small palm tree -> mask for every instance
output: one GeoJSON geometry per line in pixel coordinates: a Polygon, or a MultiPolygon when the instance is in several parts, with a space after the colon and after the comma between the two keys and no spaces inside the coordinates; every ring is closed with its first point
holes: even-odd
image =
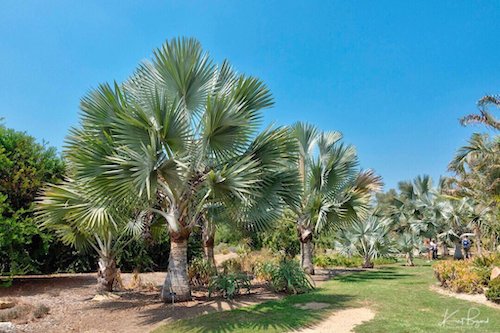
{"type": "Polygon", "coordinates": [[[414,266],[414,252],[416,249],[420,251],[423,245],[423,241],[422,237],[418,236],[417,233],[407,232],[400,235],[397,239],[396,247],[399,252],[405,254],[406,258],[406,266],[414,266]]]}
{"type": "Polygon", "coordinates": [[[335,242],[335,246],[340,253],[347,256],[358,255],[362,256],[364,260],[363,264],[363,268],[374,268],[373,259],[390,255],[396,251],[389,237],[390,231],[390,220],[373,216],[371,216],[364,220],[356,220],[346,228],[339,230],[335,242]]]}
{"type": "Polygon", "coordinates": [[[96,198],[85,181],[68,179],[60,184],[47,186],[37,201],[37,218],[43,227],[53,230],[65,244],[70,245],[83,252],[93,250],[98,254],[98,269],[97,288],[99,292],[106,291],[112,291],[117,274],[116,259],[126,245],[141,234],[143,227],[143,222],[141,218],[134,218],[132,210],[126,210],[124,205],[118,206],[103,199],[96,198]]]}
{"type": "Polygon", "coordinates": [[[294,134],[299,146],[299,155],[298,166],[302,187],[300,194],[300,206],[292,207],[297,217],[297,224],[298,234],[301,245],[301,265],[307,273],[314,274],[313,259],[313,240],[316,234],[335,230],[345,226],[364,216],[368,213],[370,197],[373,192],[379,190],[382,185],[381,178],[375,175],[371,170],[361,171],[357,168],[358,160],[354,147],[341,144],[342,135],[338,132],[319,132],[314,126],[303,123],[297,123],[294,127],[294,134]]]}

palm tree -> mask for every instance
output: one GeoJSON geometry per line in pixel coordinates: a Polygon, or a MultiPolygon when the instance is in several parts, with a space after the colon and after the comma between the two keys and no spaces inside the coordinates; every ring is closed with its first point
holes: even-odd
{"type": "Polygon", "coordinates": [[[415,232],[408,231],[400,235],[397,239],[396,247],[399,252],[405,254],[406,258],[406,266],[414,266],[414,251],[422,249],[423,242],[422,238],[415,232]]]}
{"type": "Polygon", "coordinates": [[[449,199],[447,208],[448,210],[447,214],[448,218],[444,231],[438,234],[438,238],[452,242],[455,248],[454,253],[454,259],[463,259],[461,239],[466,236],[473,236],[474,234],[469,232],[470,221],[474,218],[474,209],[470,200],[466,198],[458,199],[451,197],[449,199]]]}
{"type": "Polygon", "coordinates": [[[390,230],[390,221],[373,215],[364,220],[356,220],[346,228],[339,230],[335,243],[336,247],[341,254],[349,256],[355,255],[359,255],[363,257],[363,268],[374,268],[373,259],[379,257],[384,257],[394,252],[394,248],[389,236],[390,230]]]}
{"type": "Polygon", "coordinates": [[[126,205],[118,206],[104,199],[96,198],[92,192],[89,184],[82,180],[68,179],[57,185],[49,185],[44,189],[42,194],[37,200],[37,218],[43,227],[54,230],[65,244],[73,246],[78,250],[84,252],[92,249],[99,255],[98,266],[97,288],[99,292],[112,291],[117,274],[116,259],[126,245],[133,239],[141,234],[143,227],[143,222],[139,215],[134,218],[132,210],[127,210],[126,205]]]}
{"type": "Polygon", "coordinates": [[[167,302],[173,298],[178,301],[189,300],[191,295],[187,271],[187,242],[193,228],[206,218],[211,206],[220,206],[227,210],[233,222],[256,230],[280,215],[286,205],[296,205],[297,172],[290,167],[294,162],[295,143],[288,128],[267,129],[256,136],[261,120],[262,110],[273,105],[270,92],[262,82],[255,78],[236,74],[227,61],[217,67],[195,39],[175,39],[154,51],[153,59],[142,64],[131,78],[122,85],[102,85],[82,100],[82,127],[73,131],[68,143],[70,153],[69,157],[75,165],[78,174],[89,179],[96,194],[106,195],[118,201],[131,197],[140,202],[145,212],[152,212],[164,218],[168,226],[171,247],[168,270],[161,296],[167,302]]]}
{"type": "Polygon", "coordinates": [[[316,234],[335,230],[342,227],[367,214],[372,192],[379,190],[382,185],[381,179],[370,170],[362,171],[357,170],[358,160],[354,147],[338,143],[343,136],[338,132],[319,132],[313,125],[298,123],[294,126],[294,133],[299,146],[299,161],[298,166],[302,187],[300,195],[300,207],[293,207],[297,218],[298,235],[301,245],[301,265],[307,273],[314,274],[313,259],[313,240],[316,234]]]}
{"type": "Polygon", "coordinates": [[[471,114],[464,117],[460,119],[460,123],[464,126],[471,124],[483,124],[496,130],[500,130],[500,121],[497,120],[492,113],[488,111],[488,107],[491,106],[500,107],[500,100],[499,96],[490,95],[486,95],[478,101],[477,106],[478,104],[479,114],[471,114]]]}
{"type": "Polygon", "coordinates": [[[449,170],[455,173],[455,177],[447,180],[446,192],[451,195],[460,198],[469,198],[469,201],[473,207],[475,216],[471,221],[471,227],[474,231],[478,255],[482,254],[481,237],[485,232],[496,230],[489,227],[495,224],[498,211],[498,196],[500,192],[500,141],[498,136],[492,139],[486,134],[482,134],[474,133],[467,145],[459,149],[456,155],[449,165],[449,170]]]}

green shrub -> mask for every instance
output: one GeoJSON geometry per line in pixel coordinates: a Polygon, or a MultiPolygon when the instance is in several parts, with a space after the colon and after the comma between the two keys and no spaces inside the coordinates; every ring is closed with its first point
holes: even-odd
{"type": "Polygon", "coordinates": [[[251,284],[248,275],[241,273],[232,273],[228,274],[224,274],[211,277],[208,287],[208,296],[210,297],[214,292],[218,292],[225,298],[229,299],[233,299],[235,295],[239,294],[241,289],[247,289],[247,292],[250,292],[251,284]]]}
{"type": "Polygon", "coordinates": [[[434,274],[443,287],[447,288],[455,292],[474,293],[481,293],[483,290],[481,277],[474,268],[474,267],[469,261],[457,261],[447,260],[445,261],[440,261],[433,266],[434,274]]]}
{"type": "Polygon", "coordinates": [[[284,292],[290,294],[295,294],[304,293],[314,289],[314,287],[309,277],[295,260],[284,259],[277,265],[273,267],[266,267],[265,270],[270,274],[270,278],[269,282],[274,289],[279,292],[284,292]]]}
{"type": "Polygon", "coordinates": [[[500,278],[498,277],[489,282],[488,287],[488,288],[485,293],[485,296],[490,300],[496,303],[500,303],[500,278]]]}
{"type": "Polygon", "coordinates": [[[217,272],[216,268],[207,260],[203,258],[194,258],[191,262],[188,268],[188,276],[190,280],[190,284],[197,285],[207,286],[210,282],[211,277],[216,276],[217,272]]]}
{"type": "Polygon", "coordinates": [[[276,264],[272,262],[268,261],[269,262],[257,262],[253,270],[254,275],[257,280],[264,281],[271,281],[273,274],[273,273],[276,268],[276,264]]]}

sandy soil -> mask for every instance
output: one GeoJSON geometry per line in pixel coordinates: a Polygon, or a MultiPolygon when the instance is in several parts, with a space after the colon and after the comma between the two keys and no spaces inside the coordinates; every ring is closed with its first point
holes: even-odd
{"type": "Polygon", "coordinates": [[[372,320],[375,316],[375,312],[368,308],[362,307],[360,308],[354,308],[337,311],[332,314],[326,319],[316,326],[302,329],[294,332],[295,333],[348,333],[353,332],[354,327],[366,321],[372,320]]]}
{"type": "Polygon", "coordinates": [[[493,308],[500,309],[500,304],[497,304],[488,300],[484,294],[474,294],[456,293],[449,290],[443,288],[439,286],[434,285],[429,288],[433,291],[438,293],[442,295],[453,297],[464,300],[484,305],[488,306],[493,308]]]}

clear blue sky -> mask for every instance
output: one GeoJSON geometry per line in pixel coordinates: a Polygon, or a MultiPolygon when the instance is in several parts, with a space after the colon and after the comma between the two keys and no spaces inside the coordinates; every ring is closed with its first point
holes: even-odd
{"type": "Polygon", "coordinates": [[[289,125],[298,120],[311,122],[326,130],[338,130],[344,133],[345,141],[357,146],[363,168],[373,168],[384,177],[387,187],[393,187],[400,180],[426,173],[436,178],[445,172],[448,161],[476,128],[461,128],[456,119],[475,110],[475,101],[487,93],[500,93],[500,1],[180,1],[34,1],[2,0],[0,7],[0,117],[4,117],[7,126],[27,132],[60,148],[70,126],[77,125],[79,98],[100,82],[125,79],[142,59],[149,57],[153,48],[161,45],[168,38],[179,36],[197,37],[216,60],[228,58],[239,71],[260,77],[270,86],[277,105],[266,113],[266,121],[289,125]]]}

